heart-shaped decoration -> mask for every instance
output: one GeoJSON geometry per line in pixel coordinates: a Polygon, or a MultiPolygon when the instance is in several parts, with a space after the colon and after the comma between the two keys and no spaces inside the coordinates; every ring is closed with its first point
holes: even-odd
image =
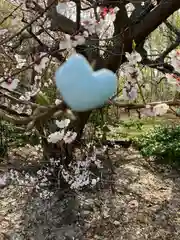
{"type": "Polygon", "coordinates": [[[78,54],[74,54],[64,63],[60,67],[56,72],[55,76],[56,82],[57,87],[67,105],[74,111],[81,112],[97,108],[103,106],[108,100],[116,92],[117,84],[117,79],[115,74],[111,71],[106,69],[102,69],[97,71],[94,71],[86,59],[82,55],[78,54]]]}

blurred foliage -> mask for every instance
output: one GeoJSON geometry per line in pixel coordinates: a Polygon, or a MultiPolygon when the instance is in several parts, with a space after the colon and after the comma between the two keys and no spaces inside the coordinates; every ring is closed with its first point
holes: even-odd
{"type": "Polygon", "coordinates": [[[132,120],[122,122],[122,127],[124,127],[130,129],[131,127],[135,127],[137,130],[141,130],[143,125],[144,124],[142,120],[136,120],[132,119],[132,120]]]}
{"type": "Polygon", "coordinates": [[[162,126],[156,127],[152,130],[145,133],[145,134],[141,135],[136,139],[136,143],[142,155],[146,157],[153,157],[159,162],[173,164],[180,164],[180,125],[174,126],[176,125],[165,125],[167,126],[162,126]]]}
{"type": "Polygon", "coordinates": [[[7,155],[8,147],[7,139],[8,135],[8,132],[4,126],[3,122],[4,121],[0,120],[0,134],[1,132],[0,139],[0,157],[2,158],[6,156],[7,155]]]}
{"type": "Polygon", "coordinates": [[[120,120],[117,122],[112,126],[110,126],[110,130],[108,134],[108,136],[109,138],[115,140],[122,139],[128,139],[128,140],[133,138],[140,134],[141,134],[145,131],[147,131],[147,129],[152,128],[153,124],[153,122],[152,124],[153,119],[140,119],[128,118],[128,116],[126,120],[120,120]]]}
{"type": "Polygon", "coordinates": [[[106,140],[107,136],[107,134],[110,130],[108,126],[108,124],[112,124],[111,119],[108,114],[108,111],[109,107],[107,106],[102,109],[94,110],[90,116],[89,120],[88,122],[92,124],[93,124],[94,129],[93,134],[95,135],[91,136],[91,140],[92,139],[106,140]]]}
{"type": "Polygon", "coordinates": [[[37,103],[41,105],[46,105],[54,103],[54,102],[57,97],[57,90],[54,83],[53,84],[52,77],[53,79],[52,74],[56,71],[57,67],[51,60],[53,59],[50,59],[50,60],[46,68],[45,68],[41,77],[42,79],[42,83],[41,92],[38,97],[37,99],[37,103]]]}
{"type": "Polygon", "coordinates": [[[36,97],[36,103],[40,105],[46,105],[46,106],[50,105],[50,100],[47,95],[46,93],[40,92],[39,92],[36,97]]]}
{"type": "MultiPolygon", "coordinates": [[[[127,140],[135,138],[147,132],[155,127],[174,124],[179,124],[179,117],[175,116],[175,114],[174,113],[170,113],[163,115],[165,116],[157,117],[142,117],[140,120],[136,111],[130,111],[130,116],[128,116],[128,113],[124,112],[124,111],[114,107],[111,107],[106,110],[106,112],[102,111],[104,115],[98,111],[94,111],[92,115],[90,117],[90,122],[94,127],[94,132],[92,131],[93,136],[97,138],[98,137],[102,138],[103,134],[103,131],[106,131],[106,138],[110,140],[127,139],[127,140]]],[[[178,113],[178,109],[173,109],[178,113]]]]}
{"type": "Polygon", "coordinates": [[[17,128],[12,124],[3,120],[1,120],[0,123],[1,134],[0,139],[0,155],[1,157],[5,156],[7,152],[9,147],[17,147],[24,146],[27,144],[35,145],[39,144],[39,137],[34,133],[26,133],[24,130],[17,128]]]}

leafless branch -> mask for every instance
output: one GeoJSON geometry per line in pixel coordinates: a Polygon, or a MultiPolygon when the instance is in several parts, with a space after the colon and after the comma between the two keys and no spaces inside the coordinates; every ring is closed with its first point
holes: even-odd
{"type": "Polygon", "coordinates": [[[8,39],[4,39],[4,40],[0,42],[0,45],[2,45],[8,42],[13,40],[14,38],[18,36],[23,32],[35,22],[41,17],[45,14],[44,13],[48,11],[54,3],[56,1],[54,0],[53,0],[51,4],[40,14],[36,17],[29,23],[23,27],[20,31],[14,34],[10,37],[8,39]]]}
{"type": "Polygon", "coordinates": [[[152,102],[144,104],[133,104],[119,103],[115,101],[114,100],[113,105],[118,107],[120,108],[135,109],[139,109],[146,108],[147,105],[154,106],[158,105],[156,104],[160,104],[164,103],[170,106],[180,106],[180,100],[169,100],[171,101],[166,101],[152,102]]]}

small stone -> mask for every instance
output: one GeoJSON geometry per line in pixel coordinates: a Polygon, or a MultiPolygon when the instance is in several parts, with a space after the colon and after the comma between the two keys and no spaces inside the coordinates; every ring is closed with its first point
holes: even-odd
{"type": "Polygon", "coordinates": [[[7,176],[6,175],[2,175],[1,177],[0,175],[0,188],[4,188],[7,184],[7,176]]]}
{"type": "Polygon", "coordinates": [[[85,209],[82,213],[82,214],[84,217],[90,215],[92,213],[90,211],[86,210],[85,209]]]}
{"type": "Polygon", "coordinates": [[[143,213],[139,213],[137,216],[137,220],[141,223],[147,223],[148,222],[147,215],[146,217],[143,213]]]}
{"type": "Polygon", "coordinates": [[[120,224],[120,222],[116,220],[112,223],[116,226],[119,226],[120,224]]]}
{"type": "Polygon", "coordinates": [[[133,200],[129,202],[128,207],[132,209],[137,208],[138,208],[139,204],[137,201],[138,200],[133,200]]]}

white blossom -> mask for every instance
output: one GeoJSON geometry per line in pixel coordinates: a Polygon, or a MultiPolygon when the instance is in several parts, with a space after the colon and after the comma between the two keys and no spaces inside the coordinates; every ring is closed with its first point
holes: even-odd
{"type": "Polygon", "coordinates": [[[15,58],[17,62],[16,68],[17,66],[17,68],[21,68],[26,64],[26,60],[22,58],[21,57],[20,55],[16,54],[15,53],[15,58]]]}
{"type": "Polygon", "coordinates": [[[122,71],[120,72],[121,76],[126,77],[128,81],[130,81],[136,83],[138,80],[138,82],[142,81],[142,74],[138,67],[136,67],[128,62],[127,62],[123,64],[121,68],[122,71]]]}
{"type": "Polygon", "coordinates": [[[82,35],[77,35],[74,37],[76,41],[77,46],[78,45],[83,45],[85,42],[85,37],[82,35]]]}
{"type": "Polygon", "coordinates": [[[68,49],[66,50],[73,48],[73,43],[71,39],[71,36],[67,34],[65,34],[65,39],[61,41],[60,40],[59,48],[60,50],[64,49],[68,49]]]}
{"type": "Polygon", "coordinates": [[[100,178],[99,177],[95,179],[94,177],[91,181],[91,185],[94,186],[98,183],[96,182],[99,182],[100,178]]]}
{"type": "Polygon", "coordinates": [[[56,143],[61,140],[63,139],[64,135],[64,130],[60,131],[62,132],[58,131],[53,133],[49,135],[47,140],[49,141],[47,142],[56,143]]]}
{"type": "Polygon", "coordinates": [[[70,121],[70,119],[65,119],[60,121],[56,120],[56,124],[58,128],[65,128],[69,125],[70,121]]]}
{"type": "Polygon", "coordinates": [[[123,70],[125,74],[133,74],[135,72],[135,68],[134,65],[133,65],[128,62],[124,63],[124,65],[122,66],[122,70],[123,70]]]}
{"type": "Polygon", "coordinates": [[[68,6],[67,2],[59,2],[56,6],[56,10],[58,14],[59,12],[59,14],[64,15],[68,7],[68,6]]]}
{"type": "Polygon", "coordinates": [[[18,99],[23,100],[29,101],[31,97],[31,92],[25,92],[25,94],[20,96],[21,97],[18,99]]]}
{"type": "Polygon", "coordinates": [[[0,188],[6,186],[7,181],[8,177],[7,174],[2,174],[4,175],[0,176],[0,188]]]}
{"type": "Polygon", "coordinates": [[[132,100],[132,101],[136,99],[137,97],[138,92],[137,87],[137,86],[132,83],[128,81],[127,81],[124,86],[123,91],[123,96],[124,100],[132,100]]]}
{"type": "Polygon", "coordinates": [[[174,68],[177,72],[180,72],[180,60],[179,60],[175,58],[173,59],[172,59],[171,63],[174,68]]]}
{"type": "Polygon", "coordinates": [[[16,89],[18,85],[19,81],[18,79],[12,79],[10,78],[5,81],[4,82],[3,78],[0,78],[0,86],[9,90],[10,91],[12,91],[16,89]]]}
{"type": "Polygon", "coordinates": [[[157,105],[153,107],[153,110],[156,116],[161,116],[167,113],[167,112],[169,108],[169,106],[167,104],[163,103],[159,104],[157,104],[157,105]]]}
{"type": "Polygon", "coordinates": [[[179,77],[174,74],[165,74],[166,78],[167,78],[167,82],[176,88],[177,91],[180,92],[180,77],[179,77]]]}
{"type": "Polygon", "coordinates": [[[172,67],[173,66],[177,72],[180,72],[180,49],[176,49],[178,50],[173,50],[170,54],[172,67]]]}
{"type": "Polygon", "coordinates": [[[69,50],[77,46],[77,45],[81,45],[85,43],[85,37],[82,35],[76,35],[74,36],[74,40],[72,40],[70,35],[66,34],[65,35],[65,39],[61,41],[60,42],[59,46],[60,50],[65,49],[69,50]]]}
{"type": "Polygon", "coordinates": [[[87,156],[85,159],[81,160],[76,160],[74,163],[73,161],[69,164],[68,168],[69,170],[68,171],[64,169],[63,165],[60,166],[61,172],[64,179],[69,184],[71,189],[80,189],[84,186],[90,185],[88,186],[94,187],[100,180],[100,178],[95,176],[94,173],[91,172],[90,169],[91,164],[93,163],[97,164],[97,168],[101,168],[102,167],[100,162],[97,158],[96,154],[97,152],[95,146],[93,149],[93,154],[91,151],[91,156],[87,156]]]}
{"type": "Polygon", "coordinates": [[[82,24],[86,30],[87,30],[90,35],[95,34],[93,33],[97,32],[97,29],[96,29],[99,25],[100,24],[95,24],[91,18],[90,20],[86,20],[83,22],[82,23],[82,24]]]}
{"type": "Polygon", "coordinates": [[[58,105],[62,103],[63,102],[59,99],[56,99],[55,101],[55,105],[58,105]]]}
{"type": "Polygon", "coordinates": [[[132,53],[131,54],[127,52],[126,51],[125,55],[127,59],[130,63],[131,64],[135,65],[136,64],[139,62],[141,62],[142,58],[140,54],[137,52],[136,51],[132,51],[132,53]]]}
{"type": "Polygon", "coordinates": [[[34,66],[34,70],[38,73],[42,73],[42,70],[45,69],[46,65],[49,60],[49,58],[45,56],[47,54],[45,53],[40,53],[39,59],[40,58],[41,59],[39,64],[35,64],[34,66]]]}
{"type": "Polygon", "coordinates": [[[84,31],[83,34],[83,35],[85,38],[89,37],[89,35],[88,31],[84,31]]]}

